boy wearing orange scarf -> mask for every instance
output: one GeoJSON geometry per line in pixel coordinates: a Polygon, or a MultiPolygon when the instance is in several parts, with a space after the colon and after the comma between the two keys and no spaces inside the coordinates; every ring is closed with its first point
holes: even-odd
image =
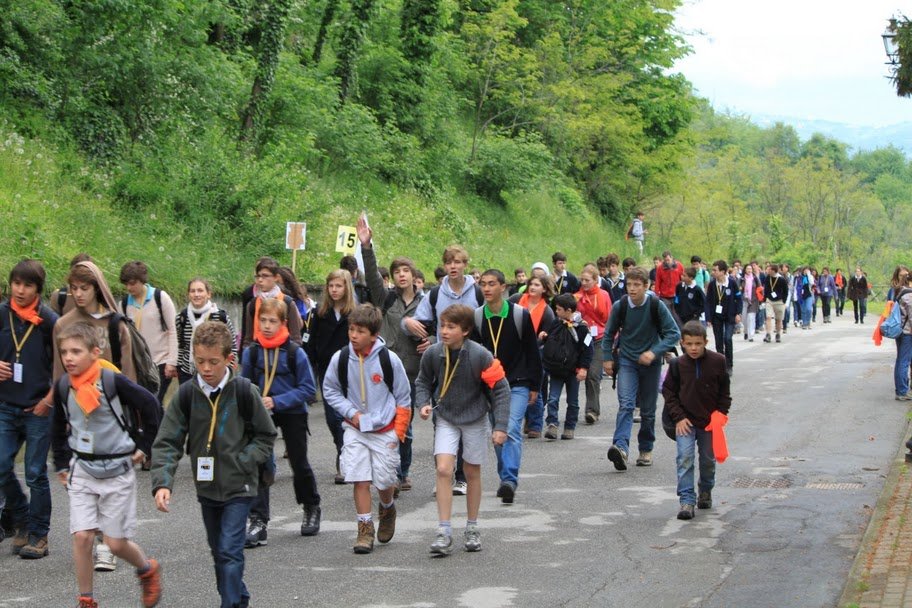
{"type": "MultiPolygon", "coordinates": [[[[241,374],[259,387],[265,408],[272,414],[274,424],[282,429],[293,477],[296,500],[304,509],[301,536],[314,536],[319,532],[321,516],[320,498],[314,474],[307,458],[308,402],[314,399],[316,391],[310,363],[303,349],[290,340],[287,324],[287,305],[285,301],[267,298],[260,304],[257,328],[254,334],[254,343],[245,350],[242,357],[241,374]]],[[[260,482],[257,497],[251,506],[245,546],[249,548],[267,544],[267,526],[269,519],[269,483],[260,482]]],[[[262,465],[261,478],[270,483],[276,473],[274,456],[262,465]]]]}
{"type": "Polygon", "coordinates": [[[25,259],[16,264],[9,275],[10,299],[0,305],[0,506],[5,502],[3,523],[14,531],[13,553],[28,559],[41,558],[48,554],[47,541],[51,511],[51,497],[46,464],[50,438],[49,412],[52,362],[52,332],[58,316],[39,301],[45,282],[45,270],[37,260],[25,259]],[[15,474],[15,459],[24,442],[26,446],[24,468],[30,495],[27,499],[15,474]]]}
{"type": "Polygon", "coordinates": [[[685,353],[670,364],[674,366],[666,375],[662,388],[666,409],[675,427],[677,450],[677,492],[680,502],[677,519],[688,520],[694,518],[694,508],[707,509],[712,508],[712,490],[714,486],[716,461],[723,462],[727,456],[723,427],[727,421],[731,403],[730,380],[724,355],[706,350],[707,338],[706,328],[698,321],[692,320],[685,323],[681,331],[681,344],[685,353]],[[699,449],[699,496],[694,491],[694,465],[697,449],[699,449]]]}
{"type": "Polygon", "coordinates": [[[141,587],[143,607],[156,606],[161,596],[160,566],[157,561],[148,559],[139,546],[131,540],[136,531],[136,481],[134,468],[151,450],[152,441],[158,429],[158,403],[156,397],[123,375],[102,366],[97,331],[87,323],[74,323],[57,335],[57,347],[66,373],[55,387],[52,439],[55,467],[59,479],[67,489],[70,505],[70,531],[73,537],[73,551],[79,592],[78,605],[82,608],[97,607],[93,592],[93,546],[98,530],[103,534],[105,543],[112,553],[135,566],[141,587]]]}

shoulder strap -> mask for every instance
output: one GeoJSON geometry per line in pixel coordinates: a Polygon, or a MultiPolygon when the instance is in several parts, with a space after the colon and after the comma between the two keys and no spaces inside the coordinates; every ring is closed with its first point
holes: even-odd
{"type": "Polygon", "coordinates": [[[296,356],[297,352],[300,347],[297,343],[289,339],[286,343],[286,363],[288,368],[294,379],[296,385],[298,380],[297,373],[296,356]]]}
{"type": "Polygon", "coordinates": [[[482,334],[483,318],[483,307],[477,307],[474,311],[474,320],[475,326],[480,336],[482,334]]]}
{"type": "Polygon", "coordinates": [[[64,373],[54,386],[54,399],[55,403],[60,405],[68,422],[69,420],[69,414],[67,404],[68,395],[70,388],[70,381],[69,374],[64,373]]]}
{"type": "Polygon", "coordinates": [[[183,414],[185,419],[189,422],[190,412],[190,405],[192,398],[193,385],[196,381],[195,376],[179,386],[177,404],[183,414]]]}
{"type": "Polygon", "coordinates": [[[480,306],[484,304],[484,297],[480,287],[477,283],[473,284],[477,305],[480,306]]]}
{"type": "Polygon", "coordinates": [[[129,295],[125,295],[122,297],[121,304],[121,308],[122,312],[126,315],[127,312],[128,300],[129,295]]]}
{"type": "Polygon", "coordinates": [[[106,369],[102,369],[101,373],[102,389],[109,406],[119,426],[125,432],[135,441],[134,435],[135,431],[129,420],[127,420],[123,406],[119,399],[116,387],[116,373],[112,370],[106,369]]]}
{"type": "Polygon", "coordinates": [[[523,337],[523,314],[524,310],[523,307],[513,304],[513,319],[520,342],[523,337]]]}
{"type": "Polygon", "coordinates": [[[338,351],[337,372],[337,379],[338,379],[343,397],[347,398],[348,384],[348,361],[349,357],[350,347],[351,346],[347,345],[338,351]]]}
{"type": "Polygon", "coordinates": [[[675,356],[669,363],[669,371],[672,377],[679,386],[680,384],[680,378],[679,361],[675,356]]]}
{"type": "Polygon", "coordinates": [[[395,288],[394,288],[387,291],[387,294],[383,303],[383,312],[388,311],[395,303],[398,296],[397,292],[395,288]]]}
{"type": "Polygon", "coordinates": [[[394,393],[394,381],[392,364],[388,348],[384,346],[378,353],[379,358],[384,381],[391,395],[394,393]]]}
{"type": "Polygon", "coordinates": [[[63,287],[58,291],[57,302],[58,309],[61,315],[65,306],[68,294],[68,287],[63,287]]]}
{"type": "Polygon", "coordinates": [[[618,315],[619,327],[623,327],[626,319],[626,315],[629,304],[629,296],[625,294],[620,299],[618,303],[619,308],[618,315]]]}
{"type": "Polygon", "coordinates": [[[111,316],[108,323],[108,339],[114,366],[122,370],[122,356],[119,329],[122,315],[114,311],[111,316]]]}
{"type": "Polygon", "coordinates": [[[437,318],[436,307],[439,295],[440,286],[439,285],[432,288],[429,294],[429,299],[431,311],[431,320],[436,324],[437,318]]]}
{"type": "Polygon", "coordinates": [[[251,393],[252,387],[251,383],[248,379],[237,375],[234,379],[236,383],[236,397],[238,409],[245,423],[245,427],[249,427],[252,421],[253,415],[253,401],[251,397],[251,393]]]}
{"type": "Polygon", "coordinates": [[[659,315],[659,301],[658,297],[648,296],[650,300],[650,307],[651,315],[653,323],[657,328],[661,326],[661,323],[659,315]]]}
{"type": "Polygon", "coordinates": [[[153,297],[159,313],[160,323],[161,328],[162,332],[167,332],[167,326],[162,308],[162,293],[159,288],[155,288],[153,293],[153,297]]]}

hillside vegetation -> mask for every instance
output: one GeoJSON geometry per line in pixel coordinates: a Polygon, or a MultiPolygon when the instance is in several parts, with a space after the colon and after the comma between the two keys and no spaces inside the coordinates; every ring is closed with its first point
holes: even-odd
{"type": "Polygon", "coordinates": [[[89,251],[110,274],[128,259],[145,259],[156,283],[178,294],[191,276],[206,275],[222,293],[234,293],[251,280],[253,259],[268,253],[290,263],[284,244],[285,221],[308,222],[307,251],[298,257],[298,273],[314,283],[338,262],[334,244],[338,224],[352,224],[360,210],[368,210],[382,260],[407,253],[429,274],[446,244],[459,241],[469,249],[473,266],[526,267],[558,250],[566,251],[574,268],[609,251],[633,253],[623,234],[635,209],[646,210],[651,255],[668,246],[678,255],[757,257],[848,266],[859,262],[878,274],[903,257],[912,202],[912,167],[895,148],[851,155],[844,145],[821,136],[802,142],[788,126],[760,129],[739,118],[714,113],[672,66],[687,51],[672,22],[678,0],[522,0],[219,0],[185,3],[174,0],[0,1],[0,222],[0,268],[27,254],[44,260],[56,285],[74,252],[89,251]]]}

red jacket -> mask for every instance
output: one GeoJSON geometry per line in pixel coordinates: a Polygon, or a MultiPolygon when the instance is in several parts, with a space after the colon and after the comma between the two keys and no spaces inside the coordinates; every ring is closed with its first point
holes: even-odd
{"type": "Polygon", "coordinates": [[[657,269],[655,291],[662,298],[674,298],[676,291],[677,285],[681,282],[681,278],[684,272],[684,266],[675,259],[671,268],[667,268],[663,262],[657,269]]]}

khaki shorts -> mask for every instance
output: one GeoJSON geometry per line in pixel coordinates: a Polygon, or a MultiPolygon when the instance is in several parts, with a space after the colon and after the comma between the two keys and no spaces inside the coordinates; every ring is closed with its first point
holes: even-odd
{"type": "Polygon", "coordinates": [[[457,455],[460,438],[463,443],[463,458],[466,463],[474,465],[481,465],[485,463],[489,445],[491,444],[491,432],[487,416],[482,417],[479,421],[466,425],[454,425],[438,416],[436,422],[434,445],[434,455],[441,454],[457,455]]]}
{"type": "Polygon", "coordinates": [[[71,464],[71,473],[67,487],[70,504],[70,533],[91,530],[99,530],[108,537],[121,539],[134,537],[136,529],[136,482],[135,473],[132,468],[119,476],[103,479],[97,479],[89,474],[74,460],[71,464]]]}
{"type": "Polygon", "coordinates": [[[400,463],[399,450],[399,441],[394,430],[381,433],[372,432],[364,433],[345,422],[343,426],[344,432],[343,445],[340,457],[340,469],[347,483],[371,481],[378,490],[389,489],[398,483],[397,471],[400,463]]]}
{"type": "Polygon", "coordinates": [[[785,302],[774,301],[770,303],[774,314],[775,321],[782,321],[784,318],[785,306],[785,302]]]}

